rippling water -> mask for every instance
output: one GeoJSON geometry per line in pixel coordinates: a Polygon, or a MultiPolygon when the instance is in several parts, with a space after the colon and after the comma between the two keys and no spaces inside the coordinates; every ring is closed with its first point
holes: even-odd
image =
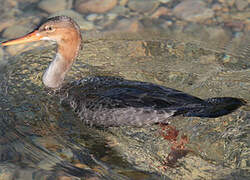
{"type": "MultiPolygon", "coordinates": [[[[14,179],[13,177],[21,179],[51,179],[67,177],[74,179],[95,177],[101,179],[246,179],[250,177],[249,159],[250,109],[247,105],[229,115],[214,119],[202,118],[177,117],[170,119],[171,125],[179,132],[178,141],[186,139],[185,146],[186,155],[182,155],[175,163],[169,163],[169,157],[174,157],[173,144],[165,139],[161,134],[161,127],[157,125],[143,128],[125,127],[95,128],[85,125],[68,106],[64,105],[53,93],[45,88],[41,80],[42,75],[55,53],[55,46],[45,43],[43,48],[37,48],[8,59],[7,65],[2,68],[1,78],[0,105],[0,174],[0,179],[14,179]]],[[[200,30],[198,38],[194,33],[170,31],[151,31],[140,33],[124,33],[118,32],[89,34],[83,31],[84,43],[83,48],[66,81],[70,81],[89,76],[117,76],[132,80],[151,82],[180,90],[202,98],[229,96],[241,98],[249,102],[250,76],[250,58],[249,33],[245,31],[237,41],[233,40],[225,44],[210,39],[200,30]]]]}

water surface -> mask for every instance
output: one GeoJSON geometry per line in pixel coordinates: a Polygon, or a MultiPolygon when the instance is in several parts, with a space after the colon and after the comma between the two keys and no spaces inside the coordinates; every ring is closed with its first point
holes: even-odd
{"type": "MultiPolygon", "coordinates": [[[[82,178],[87,178],[95,176],[101,179],[245,179],[249,176],[249,136],[250,128],[249,124],[250,114],[249,106],[245,106],[229,115],[214,119],[178,117],[170,119],[171,125],[179,131],[178,142],[185,136],[189,141],[184,145],[187,154],[172,164],[167,163],[172,151],[173,144],[165,139],[160,133],[161,127],[157,125],[139,128],[131,127],[122,127],[100,128],[86,126],[69,107],[64,105],[57,96],[43,86],[41,79],[42,75],[55,53],[55,46],[48,43],[42,43],[43,48],[38,47],[9,58],[7,63],[1,71],[0,112],[1,122],[1,129],[0,147],[1,159],[0,166],[2,179],[17,177],[21,179],[36,179],[69,176],[73,179],[82,178]]],[[[67,77],[66,82],[72,81],[88,76],[118,76],[126,79],[150,82],[177,89],[202,98],[229,96],[241,98],[249,102],[250,76],[250,63],[249,32],[233,33],[227,41],[222,43],[222,39],[214,39],[207,35],[209,29],[218,27],[191,23],[184,31],[177,28],[146,30],[142,33],[118,32],[93,33],[83,31],[84,43],[83,48],[76,62],[67,77]]]]}

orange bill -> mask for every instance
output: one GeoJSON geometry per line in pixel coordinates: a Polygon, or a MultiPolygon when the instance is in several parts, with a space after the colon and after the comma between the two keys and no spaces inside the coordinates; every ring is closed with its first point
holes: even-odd
{"type": "Polygon", "coordinates": [[[34,31],[26,35],[16,39],[10,40],[0,43],[0,45],[5,46],[20,44],[24,43],[37,41],[41,40],[42,36],[39,34],[37,30],[35,31],[34,31]]]}

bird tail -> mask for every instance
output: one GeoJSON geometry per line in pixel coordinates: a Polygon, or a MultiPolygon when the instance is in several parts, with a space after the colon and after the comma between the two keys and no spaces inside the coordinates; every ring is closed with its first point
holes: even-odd
{"type": "Polygon", "coordinates": [[[214,118],[229,114],[230,113],[234,111],[240,107],[247,104],[243,99],[234,98],[230,97],[218,97],[214,98],[204,99],[204,105],[196,107],[190,109],[184,113],[184,116],[193,117],[203,117],[214,118]]]}

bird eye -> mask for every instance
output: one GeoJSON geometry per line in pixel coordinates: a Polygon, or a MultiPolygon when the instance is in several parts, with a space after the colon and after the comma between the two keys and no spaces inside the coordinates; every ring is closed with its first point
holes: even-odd
{"type": "Polygon", "coordinates": [[[50,26],[45,26],[45,30],[48,31],[53,31],[53,28],[50,26]]]}

